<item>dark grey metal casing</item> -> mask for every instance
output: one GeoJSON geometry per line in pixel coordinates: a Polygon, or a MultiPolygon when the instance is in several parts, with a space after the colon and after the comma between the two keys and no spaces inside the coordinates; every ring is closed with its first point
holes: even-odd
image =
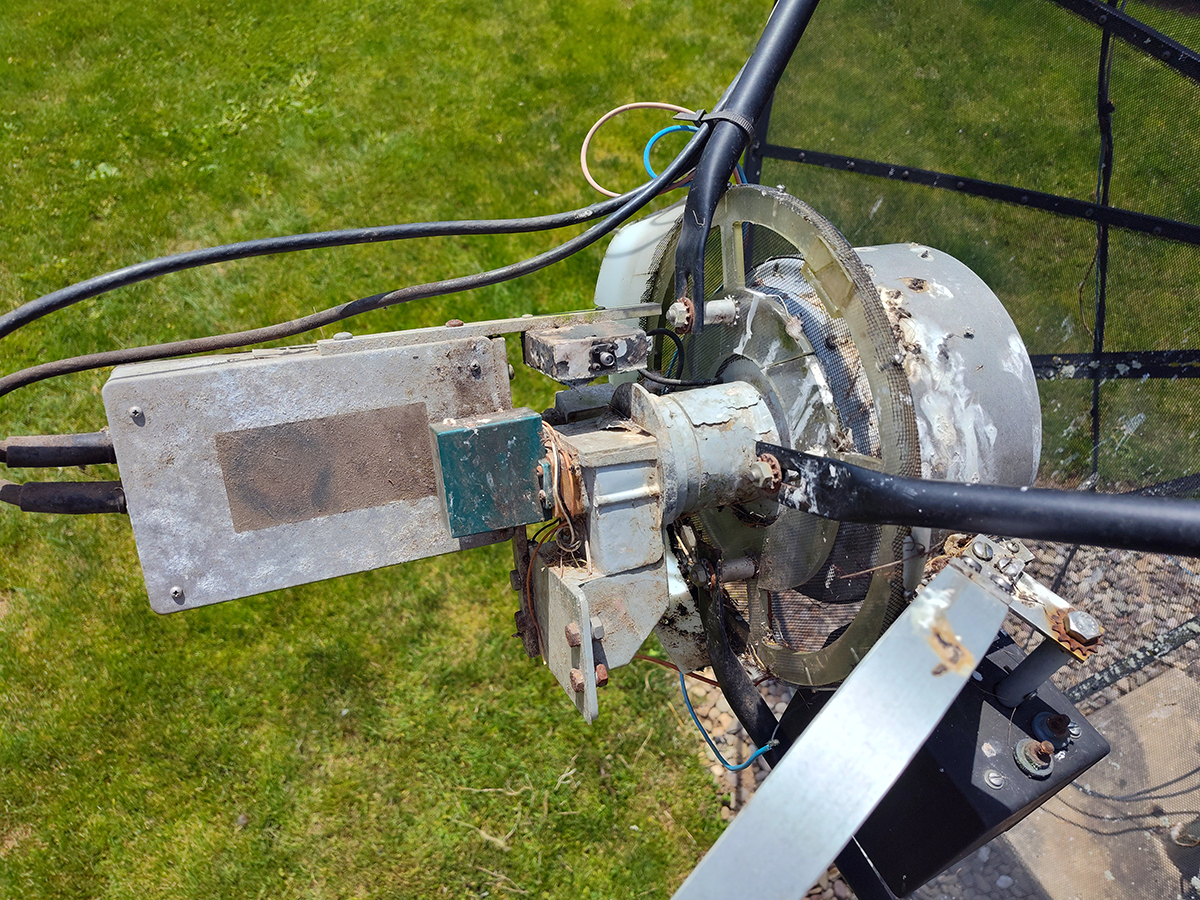
{"type": "Polygon", "coordinates": [[[376,338],[323,341],[316,345],[118,367],[103,389],[103,398],[152,609],[163,614],[508,539],[506,530],[460,539],[451,537],[441,517],[429,424],[451,417],[474,416],[512,408],[504,339],[458,335],[446,328],[431,343],[384,342],[376,338]]]}

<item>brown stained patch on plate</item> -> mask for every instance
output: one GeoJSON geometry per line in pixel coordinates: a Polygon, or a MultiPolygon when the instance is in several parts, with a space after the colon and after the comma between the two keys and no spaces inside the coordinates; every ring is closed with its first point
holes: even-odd
{"type": "Polygon", "coordinates": [[[926,291],[928,287],[928,282],[924,279],[912,277],[906,277],[899,280],[910,290],[915,293],[920,293],[926,291]]]}
{"type": "Polygon", "coordinates": [[[972,653],[961,644],[947,620],[940,613],[935,618],[930,628],[929,643],[941,661],[932,669],[932,674],[936,676],[951,672],[967,677],[975,668],[975,659],[972,653]]]}
{"type": "Polygon", "coordinates": [[[437,494],[427,409],[423,402],[404,406],[370,410],[219,434],[214,437],[235,531],[239,533],[403,501],[416,500],[437,494]]]}

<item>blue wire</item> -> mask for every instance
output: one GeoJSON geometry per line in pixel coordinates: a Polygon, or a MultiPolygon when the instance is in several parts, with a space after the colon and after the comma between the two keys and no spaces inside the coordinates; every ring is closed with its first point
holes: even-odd
{"type": "Polygon", "coordinates": [[[702,725],[693,708],[688,695],[684,672],[680,670],[680,682],[685,704],[694,722],[720,763],[728,770],[734,772],[739,772],[747,768],[760,756],[777,745],[778,741],[772,740],[767,745],[758,749],[743,763],[739,765],[732,765],[726,761],[702,725]]]}
{"type": "MultiPolygon", "coordinates": [[[[658,177],[651,166],[650,155],[652,149],[659,139],[670,133],[683,132],[696,132],[696,127],[688,125],[674,125],[662,129],[653,135],[646,144],[643,155],[644,166],[651,178],[658,177]]],[[[742,165],[738,162],[737,171],[743,184],[748,182],[742,165]]]]}
{"type": "Polygon", "coordinates": [[[649,140],[644,149],[643,158],[644,165],[651,178],[657,177],[652,168],[650,161],[650,153],[653,147],[659,139],[668,134],[679,132],[695,132],[698,128],[688,125],[675,125],[664,128],[653,135],[649,140]]]}

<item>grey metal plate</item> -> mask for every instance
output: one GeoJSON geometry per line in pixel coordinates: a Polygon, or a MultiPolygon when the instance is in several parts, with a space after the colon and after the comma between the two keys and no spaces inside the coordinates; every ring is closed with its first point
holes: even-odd
{"type": "Polygon", "coordinates": [[[152,609],[167,613],[490,543],[507,537],[498,531],[462,540],[451,538],[440,516],[428,423],[509,409],[511,401],[503,340],[469,336],[435,343],[335,352],[312,346],[117,367],[103,391],[104,402],[152,609]]]}
{"type": "Polygon", "coordinates": [[[796,742],[747,805],[675,894],[676,900],[727,900],[736,896],[777,900],[802,897],[847,843],[898,778],[950,706],[1001,626],[1008,604],[1008,597],[954,560],[920,594],[877,643],[796,742]]]}

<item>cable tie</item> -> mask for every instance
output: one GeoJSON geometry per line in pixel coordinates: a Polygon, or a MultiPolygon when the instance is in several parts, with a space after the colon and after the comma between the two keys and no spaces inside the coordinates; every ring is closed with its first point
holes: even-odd
{"type": "Polygon", "coordinates": [[[746,136],[747,141],[753,141],[755,134],[755,126],[753,121],[739,113],[727,110],[717,110],[710,113],[702,109],[692,113],[679,113],[671,118],[699,127],[703,122],[728,122],[739,127],[746,136]]]}

